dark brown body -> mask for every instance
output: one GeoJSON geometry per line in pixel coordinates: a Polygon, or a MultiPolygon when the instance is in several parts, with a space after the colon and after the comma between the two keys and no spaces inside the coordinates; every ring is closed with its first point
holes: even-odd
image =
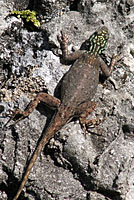
{"type": "Polygon", "coordinates": [[[85,106],[84,107],[84,111],[81,105],[83,105],[81,104],[88,105],[91,100],[94,96],[95,95],[99,80],[99,70],[100,60],[86,53],[82,53],[80,57],[76,60],[64,77],[61,86],[61,101],[58,109],[55,116],[54,116],[49,128],[50,128],[51,126],[59,128],[57,130],[61,129],[66,122],[71,118],[79,113],[79,115],[85,111],[85,106]],[[79,107],[81,108],[80,113],[79,112],[79,107]]]}
{"type": "Polygon", "coordinates": [[[86,101],[90,101],[93,97],[96,91],[99,80],[99,69],[100,71],[99,64],[99,59],[95,58],[95,57],[90,55],[87,53],[83,53],[75,62],[71,67],[64,77],[61,88],[61,103],[65,105],[66,106],[73,106],[73,108],[77,107],[80,104],[86,101]]]}

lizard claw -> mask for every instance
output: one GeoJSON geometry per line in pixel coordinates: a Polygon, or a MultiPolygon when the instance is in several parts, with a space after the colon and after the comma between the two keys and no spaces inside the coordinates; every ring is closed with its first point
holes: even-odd
{"type": "Polygon", "coordinates": [[[18,119],[14,121],[16,122],[13,123],[14,126],[17,122],[18,124],[18,121],[22,120],[25,116],[23,116],[23,114],[24,112],[17,108],[15,111],[11,110],[9,110],[11,113],[12,111],[12,113],[9,119],[4,126],[4,127],[8,126],[6,125],[9,124],[10,121],[15,119],[16,118],[18,119]],[[22,115],[20,118],[19,115],[22,115]]]}
{"type": "Polygon", "coordinates": [[[111,63],[109,68],[109,72],[107,77],[109,77],[111,73],[112,72],[114,67],[118,61],[122,59],[122,57],[123,57],[121,53],[120,54],[114,55],[112,57],[111,63]]]}
{"type": "Polygon", "coordinates": [[[92,125],[95,126],[97,126],[101,123],[99,119],[91,119],[87,120],[89,119],[82,120],[84,119],[80,119],[80,123],[82,127],[84,134],[84,135],[86,139],[87,131],[88,127],[92,125]]]}
{"type": "Polygon", "coordinates": [[[61,31],[61,36],[58,34],[57,38],[59,42],[61,45],[66,44],[67,46],[68,42],[68,38],[64,31],[61,31]]]}
{"type": "Polygon", "coordinates": [[[122,53],[118,53],[120,54],[114,55],[112,57],[112,62],[116,63],[115,64],[123,58],[123,57],[122,53]]]}

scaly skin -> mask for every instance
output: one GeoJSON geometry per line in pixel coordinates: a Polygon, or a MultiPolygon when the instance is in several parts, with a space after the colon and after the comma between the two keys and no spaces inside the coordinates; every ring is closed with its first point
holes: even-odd
{"type": "Polygon", "coordinates": [[[101,67],[101,69],[107,77],[110,75],[114,65],[117,61],[117,57],[114,57],[109,68],[107,66],[104,62],[99,56],[104,49],[107,42],[109,36],[107,28],[103,26],[94,33],[91,37],[89,41],[90,43],[90,47],[89,52],[78,51],[72,54],[68,54],[67,44],[68,42],[67,38],[64,33],[61,33],[61,36],[57,36],[61,46],[63,58],[66,61],[70,61],[75,62],[65,75],[62,82],[61,89],[61,100],[44,93],[39,93],[37,97],[30,105],[27,111],[18,111],[15,113],[20,113],[23,115],[21,119],[29,115],[37,105],[39,101],[42,101],[57,110],[49,126],[45,132],[39,144],[35,150],[28,165],[20,186],[15,197],[14,196],[13,200],[17,200],[28,178],[30,172],[38,156],[45,145],[54,135],[55,132],[59,130],[67,123],[69,119],[76,115],[80,116],[80,122],[85,133],[86,130],[84,125],[90,121],[85,119],[87,115],[93,111],[96,105],[95,102],[91,101],[95,94],[99,80],[99,71],[101,67]]]}

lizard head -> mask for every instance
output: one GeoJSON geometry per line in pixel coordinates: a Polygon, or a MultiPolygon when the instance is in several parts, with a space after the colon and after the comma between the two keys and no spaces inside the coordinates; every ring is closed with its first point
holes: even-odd
{"type": "Polygon", "coordinates": [[[90,38],[89,40],[90,44],[90,47],[89,52],[91,55],[95,55],[96,56],[102,53],[105,48],[107,41],[109,37],[109,35],[107,27],[104,26],[100,28],[94,33],[93,34],[90,38]]]}

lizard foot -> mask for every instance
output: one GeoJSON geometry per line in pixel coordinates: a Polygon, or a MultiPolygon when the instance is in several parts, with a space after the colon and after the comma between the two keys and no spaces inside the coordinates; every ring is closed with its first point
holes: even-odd
{"type": "Polygon", "coordinates": [[[62,31],[61,30],[61,36],[59,35],[58,34],[57,38],[60,44],[62,52],[62,58],[65,59],[67,58],[68,54],[68,38],[66,34],[62,31]]]}
{"type": "Polygon", "coordinates": [[[26,111],[23,111],[17,108],[15,111],[11,110],[9,111],[12,112],[12,113],[9,119],[5,125],[4,126],[5,128],[7,125],[7,123],[8,125],[11,120],[15,120],[16,121],[12,124],[15,125],[16,124],[23,119],[28,116],[25,112],[26,111]]]}
{"type": "Polygon", "coordinates": [[[84,134],[84,135],[86,139],[87,130],[89,126],[93,125],[94,127],[98,126],[101,122],[101,120],[97,119],[88,119],[80,118],[80,123],[82,127],[84,134]]]}
{"type": "Polygon", "coordinates": [[[67,46],[68,44],[68,38],[64,31],[61,31],[61,37],[59,34],[57,37],[58,40],[62,47],[63,46],[67,46]]]}
{"type": "Polygon", "coordinates": [[[122,54],[120,53],[121,54],[113,55],[112,58],[110,66],[110,73],[109,74],[111,74],[111,72],[112,72],[114,67],[118,61],[122,59],[122,54]]]}

